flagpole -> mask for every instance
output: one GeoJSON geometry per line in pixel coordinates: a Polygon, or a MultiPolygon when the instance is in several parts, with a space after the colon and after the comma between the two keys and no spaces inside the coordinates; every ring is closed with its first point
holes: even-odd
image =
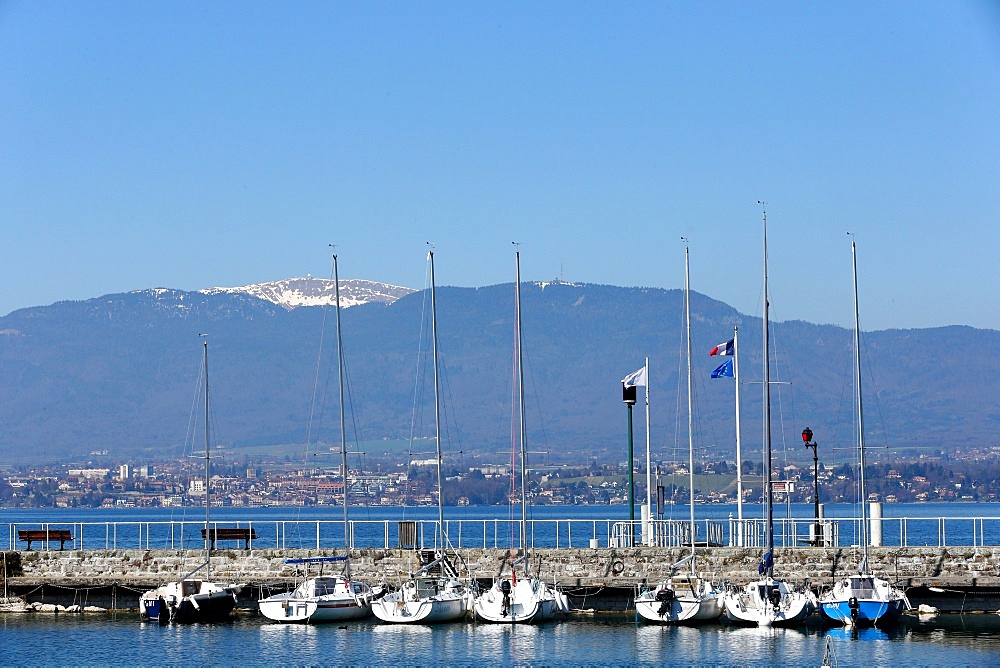
{"type": "MultiPolygon", "coordinates": [[[[649,361],[647,356],[645,359],[645,373],[646,379],[645,388],[646,410],[646,482],[647,496],[646,500],[647,516],[651,518],[652,514],[651,509],[651,451],[650,444],[651,440],[650,435],[650,403],[649,399],[650,395],[649,384],[649,361]]],[[[647,544],[651,544],[652,540],[652,532],[647,530],[647,544]]]]}
{"type": "Polygon", "coordinates": [[[737,546],[744,547],[743,502],[743,491],[740,424],[740,382],[738,368],[738,327],[734,326],[734,335],[733,366],[735,386],[735,406],[736,440],[737,478],[737,503],[739,532],[737,546]]]}

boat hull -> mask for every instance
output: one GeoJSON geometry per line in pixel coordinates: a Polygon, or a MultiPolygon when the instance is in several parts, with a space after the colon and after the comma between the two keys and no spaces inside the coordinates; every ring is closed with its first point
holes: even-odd
{"type": "Polygon", "coordinates": [[[411,600],[405,601],[391,595],[388,595],[372,603],[372,612],[381,621],[391,623],[414,624],[429,624],[456,621],[463,619],[467,615],[468,609],[467,602],[464,596],[457,596],[444,598],[411,600]]]}
{"type": "Polygon", "coordinates": [[[669,624],[695,624],[711,622],[718,619],[722,613],[721,600],[716,596],[710,595],[703,597],[689,597],[675,598],[667,602],[659,601],[652,597],[648,598],[639,597],[635,599],[636,610],[640,617],[647,623],[669,624]]]}
{"type": "Polygon", "coordinates": [[[364,618],[372,614],[371,607],[365,602],[361,605],[352,597],[328,597],[296,598],[290,595],[275,595],[259,601],[259,608],[262,615],[272,621],[294,623],[329,623],[364,618]]]}
{"type": "Polygon", "coordinates": [[[273,621],[295,623],[322,623],[343,621],[368,617],[371,613],[371,603],[374,593],[368,585],[362,582],[350,581],[345,576],[320,576],[303,581],[294,591],[278,594],[259,600],[259,610],[263,616],[273,621]]]}
{"type": "Polygon", "coordinates": [[[402,588],[372,601],[371,610],[380,621],[401,624],[430,624],[457,621],[465,618],[469,608],[468,595],[465,586],[457,580],[448,578],[420,577],[406,582],[402,588]]]}
{"type": "Polygon", "coordinates": [[[841,624],[862,624],[873,625],[879,622],[890,623],[898,621],[906,608],[904,601],[900,599],[887,601],[867,600],[857,600],[857,617],[853,617],[850,601],[827,601],[822,603],[820,608],[824,617],[841,624]]]}
{"type": "Polygon", "coordinates": [[[275,622],[298,623],[307,623],[311,621],[317,610],[317,601],[313,599],[297,599],[288,594],[281,594],[262,599],[258,602],[259,612],[266,618],[275,622]]]}
{"type": "Polygon", "coordinates": [[[510,624],[523,624],[540,623],[552,620],[559,611],[568,612],[568,602],[563,594],[552,589],[543,582],[535,578],[521,579],[510,588],[506,602],[504,598],[503,583],[508,581],[498,581],[488,590],[476,598],[473,608],[476,619],[489,623],[510,624]]]}
{"type": "Polygon", "coordinates": [[[637,613],[646,623],[667,624],[700,624],[717,620],[723,613],[722,598],[710,583],[697,577],[679,576],[664,582],[653,589],[646,590],[634,599],[637,613]]]}
{"type": "Polygon", "coordinates": [[[820,608],[823,615],[834,622],[851,625],[855,624],[872,625],[879,622],[890,623],[897,621],[904,611],[910,607],[905,595],[883,578],[866,575],[857,575],[837,582],[830,592],[820,598],[820,608]]]}
{"type": "Polygon", "coordinates": [[[811,592],[796,591],[783,581],[766,579],[749,583],[745,587],[728,592],[722,597],[726,616],[733,623],[761,626],[792,626],[800,624],[817,608],[815,598],[811,592]]]}
{"type": "Polygon", "coordinates": [[[145,593],[140,597],[139,603],[140,613],[145,619],[162,623],[197,623],[221,621],[229,618],[236,604],[237,586],[208,582],[186,580],[178,582],[172,582],[145,593]]]}

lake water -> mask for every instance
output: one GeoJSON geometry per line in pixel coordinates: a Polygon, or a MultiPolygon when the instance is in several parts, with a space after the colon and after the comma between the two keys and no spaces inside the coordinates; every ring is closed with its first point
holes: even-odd
{"type": "Polygon", "coordinates": [[[908,621],[892,630],[864,629],[854,634],[843,629],[810,626],[802,630],[774,630],[711,625],[695,628],[638,625],[633,614],[577,615],[538,626],[491,625],[471,622],[431,626],[383,625],[373,621],[317,626],[274,624],[254,615],[243,615],[226,624],[161,627],[139,621],[137,614],[55,615],[37,613],[0,615],[0,665],[98,665],[121,666],[156,665],[293,665],[465,666],[474,665],[540,666],[679,666],[702,665],[745,666],[819,666],[829,637],[839,666],[983,666],[1000,664],[1000,618],[996,615],[940,616],[930,621],[908,621]]]}
{"type": "MultiPolygon", "coordinates": [[[[75,549],[138,548],[160,549],[201,546],[200,531],[204,521],[203,508],[114,509],[0,509],[0,549],[18,549],[14,528],[37,528],[44,523],[61,528],[74,528],[75,549]]],[[[926,504],[886,504],[883,508],[882,536],[884,546],[1000,545],[1000,504],[930,503],[926,504]]],[[[340,548],[343,544],[342,508],[329,507],[302,508],[218,508],[212,510],[212,521],[225,525],[253,526],[260,539],[255,541],[256,547],[299,548],[340,548]]],[[[606,547],[613,525],[628,520],[628,506],[612,506],[538,506],[530,509],[529,543],[537,547],[586,547],[592,537],[606,547]]],[[[447,507],[445,513],[448,536],[453,545],[464,547],[507,547],[519,545],[520,507],[492,506],[488,507],[447,507]]],[[[433,538],[437,508],[358,507],[350,509],[354,547],[398,546],[397,527],[398,520],[418,520],[422,534],[433,538]]],[[[779,504],[775,506],[776,542],[779,546],[801,545],[809,530],[814,511],[812,504],[779,504]]],[[[860,513],[856,505],[825,505],[825,517],[838,522],[839,545],[853,545],[858,541],[860,523],[851,519],[860,513]]],[[[738,514],[735,504],[699,505],[696,511],[701,536],[707,521],[722,523],[726,544],[730,528],[728,520],[738,514]]],[[[687,506],[667,506],[665,519],[688,521],[687,506]]],[[[744,505],[744,518],[760,520],[762,513],[761,505],[744,505]]]]}

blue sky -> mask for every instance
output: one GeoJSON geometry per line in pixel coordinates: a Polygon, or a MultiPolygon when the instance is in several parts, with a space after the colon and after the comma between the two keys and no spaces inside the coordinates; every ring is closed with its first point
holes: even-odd
{"type": "Polygon", "coordinates": [[[683,286],[683,235],[691,240],[692,288],[755,316],[761,312],[761,199],[767,200],[772,318],[851,325],[850,230],[857,238],[863,328],[880,329],[964,324],[1000,330],[1000,3],[984,1],[914,2],[68,2],[0,2],[0,311],[158,286],[185,289],[239,285],[307,274],[329,276],[329,243],[339,244],[341,275],[423,288],[425,241],[435,242],[438,284],[477,286],[513,279],[512,241],[521,242],[523,278],[674,288],[683,286]]]}

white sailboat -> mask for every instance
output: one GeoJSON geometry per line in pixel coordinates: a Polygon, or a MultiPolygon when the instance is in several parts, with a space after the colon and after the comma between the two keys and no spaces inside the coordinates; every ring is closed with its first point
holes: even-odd
{"type": "Polygon", "coordinates": [[[757,625],[762,627],[795,625],[802,622],[816,607],[815,596],[806,587],[795,587],[784,581],[774,577],[774,556],[773,485],[771,478],[772,459],[771,440],[769,342],[769,308],[767,284],[767,255],[766,210],[764,216],[764,274],[763,285],[764,295],[763,318],[763,420],[765,509],[766,515],[766,550],[758,570],[760,577],[741,588],[731,589],[722,597],[727,618],[734,622],[757,625]]]}
{"type": "MultiPolygon", "coordinates": [[[[366,583],[351,580],[349,565],[341,576],[321,575],[303,580],[293,591],[270,596],[259,601],[259,608],[262,615],[273,621],[282,622],[316,623],[335,622],[363,618],[371,615],[371,601],[375,594],[366,583]]],[[[347,562],[350,557],[344,556],[316,557],[284,560],[286,564],[322,564],[337,562],[347,562]]]]}
{"type": "Polygon", "coordinates": [[[515,255],[516,280],[515,285],[515,339],[518,388],[518,412],[521,470],[521,522],[520,530],[522,553],[520,557],[510,559],[510,553],[504,556],[500,569],[491,587],[477,596],[473,605],[476,618],[486,622],[506,624],[543,622],[552,619],[558,611],[569,612],[568,599],[563,593],[554,589],[539,578],[537,567],[534,575],[531,574],[528,549],[525,541],[527,500],[526,493],[526,435],[524,415],[524,381],[522,352],[519,255],[516,250],[515,255]],[[504,571],[509,564],[510,575],[504,578],[504,571]],[[518,577],[519,566],[522,573],[518,577]]]}
{"type": "Polygon", "coordinates": [[[336,311],[337,353],[338,358],[340,423],[343,484],[344,538],[345,556],[286,559],[285,564],[320,564],[319,576],[305,579],[292,592],[284,592],[261,599],[258,604],[262,615],[273,621],[313,623],[341,621],[366,617],[371,614],[371,603],[374,593],[366,583],[351,580],[350,569],[350,548],[348,514],[348,501],[349,495],[344,400],[344,372],[342,335],[341,330],[339,276],[336,253],[333,257],[336,311]],[[343,561],[344,567],[343,574],[338,576],[322,575],[322,565],[343,561]]]}
{"type": "Polygon", "coordinates": [[[867,496],[865,478],[865,454],[860,354],[860,332],[857,275],[856,246],[852,237],[855,330],[854,335],[856,402],[857,416],[857,439],[859,462],[859,494],[862,512],[862,538],[863,557],[857,574],[837,581],[831,590],[820,597],[820,609],[825,617],[845,625],[874,624],[881,622],[895,622],[903,612],[911,607],[905,594],[886,579],[874,576],[869,569],[869,530],[867,514],[867,496]]]}
{"type": "Polygon", "coordinates": [[[710,581],[699,575],[696,566],[696,531],[694,501],[694,459],[692,384],[692,352],[690,314],[689,251],[685,246],[685,309],[687,360],[688,425],[689,443],[689,467],[690,517],[689,526],[690,554],[671,566],[672,575],[654,587],[642,591],[634,600],[637,612],[644,621],[663,624],[702,623],[718,619],[722,613],[722,606],[718,591],[710,581]],[[687,566],[689,572],[682,574],[675,574],[683,566],[687,566]]]}
{"type": "Polygon", "coordinates": [[[235,606],[238,592],[243,588],[240,584],[211,582],[211,556],[212,546],[210,522],[211,495],[210,490],[210,457],[208,357],[208,343],[206,339],[203,343],[203,363],[205,406],[205,506],[206,510],[205,529],[206,554],[204,563],[177,581],[172,581],[141,595],[139,599],[140,614],[146,619],[167,623],[183,623],[216,621],[229,617],[235,606]],[[205,568],[205,579],[197,579],[192,577],[205,568]]]}
{"type": "Polygon", "coordinates": [[[444,529],[439,384],[435,281],[434,276],[434,255],[432,249],[428,255],[430,275],[434,390],[435,404],[435,432],[438,484],[438,543],[439,551],[432,562],[413,572],[401,588],[372,602],[372,611],[378,619],[385,622],[406,624],[456,621],[465,617],[468,612],[470,594],[465,584],[459,580],[458,575],[446,552],[447,538],[444,529]],[[431,570],[438,570],[440,575],[431,574],[431,570]]]}

